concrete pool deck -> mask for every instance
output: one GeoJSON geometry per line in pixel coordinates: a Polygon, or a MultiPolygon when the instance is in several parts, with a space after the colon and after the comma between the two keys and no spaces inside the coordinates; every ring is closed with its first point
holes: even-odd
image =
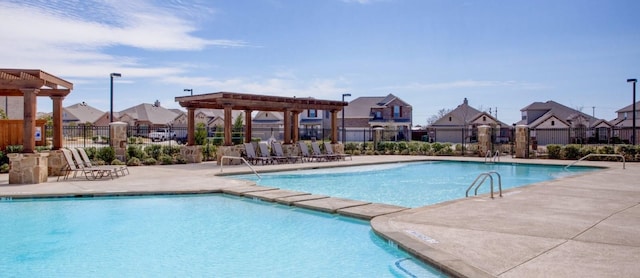
{"type": "MultiPolygon", "coordinates": [[[[584,161],[577,164],[608,167],[603,170],[507,190],[502,198],[492,199],[485,195],[446,202],[434,205],[411,209],[267,187],[256,186],[251,182],[231,179],[219,176],[220,166],[210,162],[198,164],[129,167],[131,174],[121,178],[88,181],[83,177],[57,182],[55,177],[50,178],[48,183],[25,185],[8,185],[8,174],[0,174],[0,195],[3,199],[41,197],[166,194],[179,193],[224,193],[369,219],[374,230],[417,256],[454,275],[472,277],[629,277],[640,275],[640,163],[627,163],[623,171],[621,162],[592,162],[584,161]]],[[[485,161],[482,158],[405,156],[354,156],[352,161],[299,163],[293,164],[255,166],[259,172],[291,169],[347,166],[402,161],[443,160],[485,161]]],[[[569,161],[517,159],[502,157],[502,162],[554,164],[567,165],[569,161]]],[[[247,173],[248,166],[224,166],[224,174],[247,173]]]]}

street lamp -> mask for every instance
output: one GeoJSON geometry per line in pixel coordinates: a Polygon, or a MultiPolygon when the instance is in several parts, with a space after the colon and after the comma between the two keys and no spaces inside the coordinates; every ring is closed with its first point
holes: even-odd
{"type": "Polygon", "coordinates": [[[110,76],[110,122],[113,122],[113,78],[116,77],[121,77],[121,74],[119,73],[111,73],[110,76]]]}
{"type": "Polygon", "coordinates": [[[637,79],[627,79],[628,84],[629,83],[633,83],[633,94],[632,113],[632,144],[635,145],[636,143],[636,87],[637,79]]]}
{"type": "MultiPolygon", "coordinates": [[[[343,105],[342,114],[342,144],[345,144],[346,139],[345,122],[345,109],[343,105]]],[[[346,101],[345,100],[345,97],[349,97],[352,95],[348,93],[344,93],[343,95],[342,93],[342,102],[346,101]]]]}
{"type": "Polygon", "coordinates": [[[193,95],[193,89],[184,89],[184,92],[190,92],[191,95],[193,95]]]}

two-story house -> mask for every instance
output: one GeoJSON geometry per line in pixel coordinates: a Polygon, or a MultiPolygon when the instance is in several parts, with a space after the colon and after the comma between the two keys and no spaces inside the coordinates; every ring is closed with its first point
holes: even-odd
{"type": "MultiPolygon", "coordinates": [[[[633,130],[632,132],[633,124],[633,103],[616,111],[617,117],[609,122],[615,128],[613,136],[617,137],[621,139],[625,142],[632,142],[633,130]]],[[[640,132],[637,129],[640,125],[640,102],[635,102],[635,115],[636,129],[635,133],[637,139],[640,132]]],[[[638,143],[638,138],[635,142],[638,143]]]]}
{"type": "MultiPolygon", "coordinates": [[[[390,94],[382,97],[359,97],[351,101],[348,106],[344,108],[344,124],[346,136],[346,141],[373,141],[373,130],[384,130],[387,137],[386,140],[411,140],[412,114],[412,106],[410,105],[393,94],[390,94]]],[[[340,132],[342,132],[342,114],[338,113],[338,124],[340,127],[340,132]]]]}

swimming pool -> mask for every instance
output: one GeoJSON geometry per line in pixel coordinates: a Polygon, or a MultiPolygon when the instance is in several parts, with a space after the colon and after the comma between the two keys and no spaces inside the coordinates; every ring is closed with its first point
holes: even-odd
{"type": "MultiPolygon", "coordinates": [[[[467,189],[480,173],[491,171],[496,171],[501,175],[503,189],[564,177],[598,169],[591,167],[572,167],[567,170],[562,166],[526,164],[461,162],[449,161],[430,161],[422,162],[400,163],[293,171],[261,174],[262,178],[258,180],[255,175],[247,175],[235,176],[236,178],[252,180],[261,185],[344,198],[362,201],[395,205],[413,208],[455,199],[464,198],[467,189]]],[[[490,191],[489,179],[480,188],[479,193],[485,193],[490,191]]],[[[497,178],[494,182],[497,191],[497,178]]]]}
{"type": "Polygon", "coordinates": [[[112,277],[116,276],[139,277],[213,276],[218,277],[395,277],[405,275],[405,269],[420,277],[442,277],[439,273],[389,244],[372,232],[368,222],[319,212],[223,195],[125,197],[109,198],[49,199],[0,201],[0,274],[5,277],[84,277],[89,276],[112,277]]]}

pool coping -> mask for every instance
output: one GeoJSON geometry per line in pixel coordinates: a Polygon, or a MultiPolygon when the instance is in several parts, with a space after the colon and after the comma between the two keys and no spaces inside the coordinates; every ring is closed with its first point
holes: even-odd
{"type": "MultiPolygon", "coordinates": [[[[276,189],[258,190],[252,182],[230,179],[225,175],[253,173],[244,166],[225,166],[225,174],[215,173],[220,167],[212,163],[182,165],[131,167],[132,175],[112,180],[88,181],[79,179],[57,182],[51,180],[47,183],[34,185],[8,185],[6,174],[0,176],[0,198],[80,197],[125,196],[172,194],[197,194],[226,193],[235,192],[241,196],[292,205],[299,202],[307,208],[326,211],[364,219],[370,216],[372,229],[381,236],[391,240],[410,253],[454,276],[467,277],[491,277],[504,275],[510,272],[499,273],[483,266],[479,267],[453,252],[434,247],[427,242],[422,241],[416,235],[428,235],[419,231],[425,227],[420,217],[414,217],[415,222],[410,220],[411,216],[439,208],[475,202],[485,196],[456,200],[413,209],[400,208],[396,211],[387,209],[382,213],[374,215],[358,214],[357,210],[372,204],[344,204],[337,207],[331,197],[302,194],[272,198],[255,196],[261,192],[268,192],[276,189]],[[322,202],[309,202],[310,199],[331,201],[330,205],[318,205],[322,202]],[[403,227],[416,227],[411,229],[394,227],[399,218],[402,222],[403,227]],[[181,184],[185,176],[189,178],[189,183],[181,184]],[[249,186],[254,186],[247,191],[238,190],[249,186]],[[407,235],[407,230],[415,231],[407,235]]],[[[483,158],[463,157],[374,156],[354,156],[354,161],[322,162],[313,162],[301,164],[268,165],[256,167],[262,172],[353,166],[387,163],[445,160],[452,161],[466,161],[483,162],[483,158]]],[[[503,163],[566,165],[572,161],[544,160],[528,160],[503,157],[503,163]]],[[[621,168],[620,162],[590,162],[584,161],[579,165],[602,167],[612,169],[621,168]]],[[[616,175],[623,174],[621,179],[640,169],[636,163],[626,163],[629,169],[624,172],[616,170],[616,175]]],[[[526,187],[536,188],[546,183],[538,183],[526,187]]],[[[577,180],[584,180],[586,175],[578,175],[577,180]]],[[[438,238],[429,233],[428,238],[438,238]]]]}

